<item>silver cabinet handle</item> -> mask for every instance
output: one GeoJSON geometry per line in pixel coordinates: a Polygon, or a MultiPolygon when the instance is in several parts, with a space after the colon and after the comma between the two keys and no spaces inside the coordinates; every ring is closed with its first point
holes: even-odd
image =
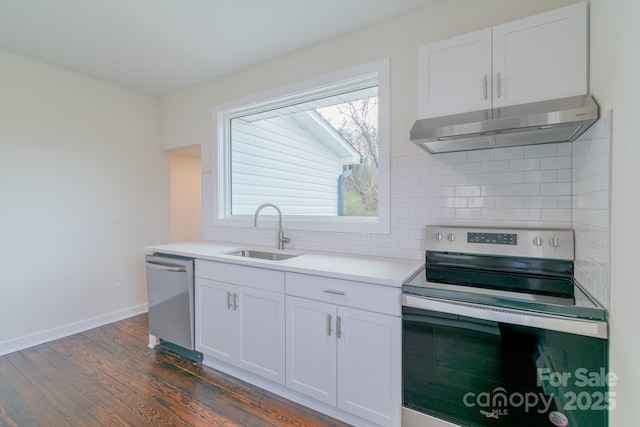
{"type": "Polygon", "coordinates": [[[177,266],[172,266],[161,264],[159,264],[147,261],[146,263],[146,267],[153,269],[164,271],[179,272],[186,272],[186,268],[185,267],[177,266]]]}
{"type": "Polygon", "coordinates": [[[342,291],[327,289],[325,289],[324,292],[330,294],[336,295],[340,295],[342,296],[346,295],[346,292],[342,291]]]}
{"type": "Polygon", "coordinates": [[[238,307],[238,297],[237,293],[234,293],[233,296],[234,311],[236,311],[238,307]]]}
{"type": "Polygon", "coordinates": [[[340,316],[338,316],[336,320],[336,335],[338,339],[340,339],[342,335],[342,330],[341,323],[342,325],[342,320],[340,316]]]}
{"type": "Polygon", "coordinates": [[[485,73],[484,78],[484,100],[487,100],[488,98],[488,77],[485,73]]]}
{"type": "Polygon", "coordinates": [[[331,336],[332,334],[332,318],[331,314],[327,314],[327,332],[328,336],[331,336]]]}
{"type": "Polygon", "coordinates": [[[501,96],[501,73],[497,73],[497,97],[500,98],[501,96]]]}
{"type": "Polygon", "coordinates": [[[227,292],[227,300],[228,310],[231,310],[233,306],[232,297],[232,296],[231,292],[227,292]]]}

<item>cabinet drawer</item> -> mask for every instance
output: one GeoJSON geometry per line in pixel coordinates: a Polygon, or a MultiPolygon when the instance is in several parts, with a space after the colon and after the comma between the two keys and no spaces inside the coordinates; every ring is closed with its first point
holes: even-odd
{"type": "Polygon", "coordinates": [[[286,273],[286,294],[350,307],[399,316],[401,313],[401,288],[389,287],[339,279],[295,273],[286,273]]]}
{"type": "Polygon", "coordinates": [[[266,290],[280,293],[284,293],[284,272],[247,266],[210,261],[200,260],[196,260],[195,269],[195,276],[211,280],[266,290]]]}

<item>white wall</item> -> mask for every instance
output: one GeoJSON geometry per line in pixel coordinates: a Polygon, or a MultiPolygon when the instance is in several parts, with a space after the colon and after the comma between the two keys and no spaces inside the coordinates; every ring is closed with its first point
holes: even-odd
{"type": "Polygon", "coordinates": [[[640,399],[640,339],[638,335],[640,291],[638,271],[640,204],[640,166],[640,135],[638,131],[640,82],[640,57],[638,53],[640,4],[637,0],[591,0],[591,90],[603,111],[613,110],[611,165],[612,176],[611,187],[611,259],[610,338],[611,369],[619,376],[619,383],[611,390],[616,392],[617,408],[611,412],[611,427],[635,425],[638,415],[638,403],[640,399]]]}
{"type": "Polygon", "coordinates": [[[80,329],[145,310],[146,300],[142,246],[157,241],[159,106],[157,99],[141,95],[5,52],[0,51],[0,316],[0,354],[4,353],[80,329]],[[114,283],[120,283],[119,294],[114,294],[114,283]]]}
{"type": "Polygon", "coordinates": [[[404,16],[348,34],[291,54],[165,97],[162,102],[161,145],[163,149],[202,144],[203,150],[203,173],[212,171],[211,156],[212,106],[265,91],[387,57],[391,59],[391,123],[392,157],[421,152],[409,140],[409,131],[417,116],[417,49],[422,44],[516,19],[577,2],[577,0],[472,0],[447,0],[404,16]]]}

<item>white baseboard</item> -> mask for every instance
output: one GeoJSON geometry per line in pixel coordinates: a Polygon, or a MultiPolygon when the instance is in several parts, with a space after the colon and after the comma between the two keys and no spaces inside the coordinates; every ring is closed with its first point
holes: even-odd
{"type": "Polygon", "coordinates": [[[81,332],[143,313],[148,311],[147,303],[141,305],[132,307],[70,324],[64,325],[37,333],[5,341],[0,343],[0,356],[61,338],[81,332]]]}

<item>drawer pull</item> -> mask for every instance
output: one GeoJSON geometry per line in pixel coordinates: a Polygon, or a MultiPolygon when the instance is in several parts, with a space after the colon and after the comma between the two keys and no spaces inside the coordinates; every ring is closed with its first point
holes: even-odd
{"type": "Polygon", "coordinates": [[[342,296],[346,295],[346,292],[342,291],[327,289],[325,289],[324,292],[330,294],[336,295],[340,295],[342,296]]]}
{"type": "Polygon", "coordinates": [[[488,98],[488,78],[486,74],[484,76],[484,100],[487,100],[488,98]]]}
{"type": "Polygon", "coordinates": [[[327,314],[327,332],[328,336],[331,336],[332,334],[332,318],[331,314],[327,314]]]}
{"type": "Polygon", "coordinates": [[[232,296],[231,292],[227,292],[227,306],[228,310],[231,310],[233,307],[232,296]]]}

